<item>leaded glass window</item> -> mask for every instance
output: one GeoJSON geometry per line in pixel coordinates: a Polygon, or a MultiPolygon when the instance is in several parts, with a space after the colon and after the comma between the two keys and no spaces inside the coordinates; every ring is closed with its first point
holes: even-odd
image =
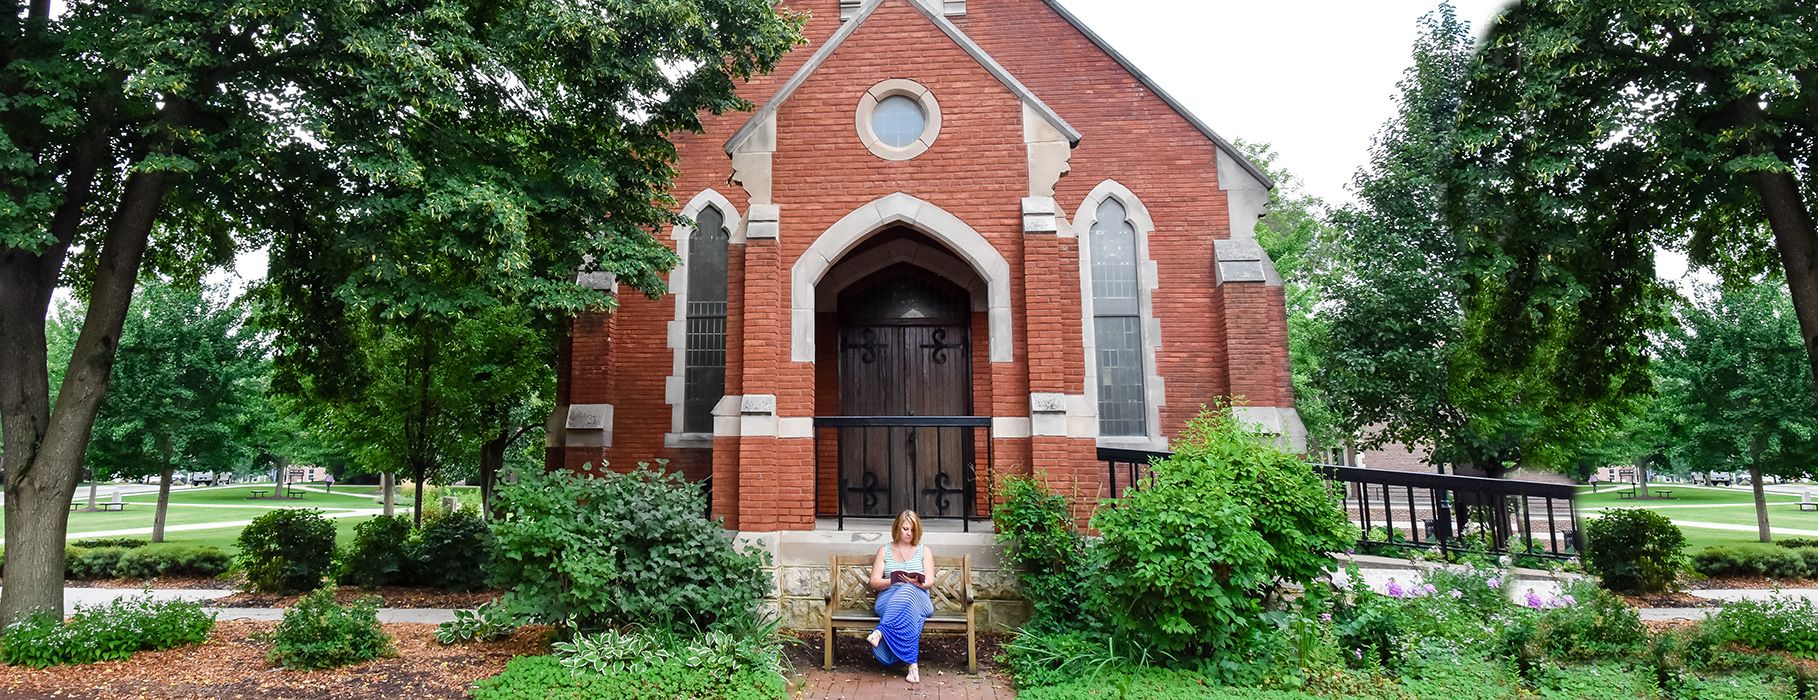
{"type": "Polygon", "coordinates": [[[1128,221],[1124,206],[1114,198],[1107,197],[1098,205],[1096,221],[1089,231],[1090,275],[1092,290],[1100,423],[1100,434],[1107,436],[1146,436],[1146,408],[1143,383],[1143,365],[1137,249],[1135,227],[1128,221]]]}
{"type": "Polygon", "coordinates": [[[686,301],[684,373],[683,433],[711,433],[713,429],[712,409],[723,396],[725,383],[728,249],[729,232],[725,226],[723,214],[716,207],[706,207],[696,215],[696,228],[690,237],[686,266],[686,301]]]}

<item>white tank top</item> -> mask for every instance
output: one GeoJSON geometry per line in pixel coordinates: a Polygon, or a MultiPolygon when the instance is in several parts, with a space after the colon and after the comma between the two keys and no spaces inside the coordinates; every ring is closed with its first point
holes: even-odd
{"type": "Polygon", "coordinates": [[[923,557],[923,545],[916,545],[912,558],[904,562],[899,562],[894,559],[895,544],[890,544],[885,546],[886,560],[883,575],[886,579],[895,571],[908,571],[918,573],[925,573],[923,557]]]}

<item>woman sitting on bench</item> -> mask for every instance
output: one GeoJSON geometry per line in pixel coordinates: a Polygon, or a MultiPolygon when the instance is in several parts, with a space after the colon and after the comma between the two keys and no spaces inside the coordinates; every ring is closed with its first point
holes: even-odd
{"type": "Polygon", "coordinates": [[[907,682],[919,683],[919,642],[924,622],[934,611],[928,590],[934,585],[934,555],[921,545],[922,529],[919,518],[913,511],[905,510],[896,517],[892,526],[893,541],[879,549],[870,574],[870,586],[879,592],[876,599],[875,610],[880,619],[878,627],[867,637],[878,660],[887,665],[908,663],[907,682]]]}

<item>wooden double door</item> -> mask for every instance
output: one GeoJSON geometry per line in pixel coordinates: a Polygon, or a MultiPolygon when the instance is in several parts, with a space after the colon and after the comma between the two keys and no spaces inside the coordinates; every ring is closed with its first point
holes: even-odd
{"type": "Polygon", "coordinates": [[[966,293],[914,267],[902,266],[860,283],[854,293],[842,296],[839,359],[840,408],[844,416],[878,418],[873,424],[839,428],[838,443],[841,506],[845,515],[893,515],[905,509],[926,516],[963,516],[974,481],[975,427],[916,425],[931,417],[970,416],[972,376],[969,305],[966,293]]]}

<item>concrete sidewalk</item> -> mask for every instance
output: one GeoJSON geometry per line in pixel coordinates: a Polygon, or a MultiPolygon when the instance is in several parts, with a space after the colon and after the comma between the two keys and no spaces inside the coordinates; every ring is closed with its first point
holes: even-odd
{"type": "MultiPolygon", "coordinates": [[[[72,588],[64,588],[66,617],[77,607],[92,607],[106,604],[120,598],[148,595],[157,600],[185,600],[203,603],[206,611],[216,612],[219,620],[282,620],[284,608],[223,608],[208,606],[208,601],[232,595],[236,591],[217,589],[153,589],[148,592],[144,589],[114,588],[72,588]]],[[[378,613],[379,622],[405,622],[438,624],[454,620],[454,611],[449,609],[403,609],[381,608],[378,613]]]]}

